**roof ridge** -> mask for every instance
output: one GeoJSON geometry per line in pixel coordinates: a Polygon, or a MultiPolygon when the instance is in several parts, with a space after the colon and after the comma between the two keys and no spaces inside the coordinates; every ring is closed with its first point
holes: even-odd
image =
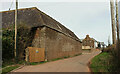
{"type": "MultiPolygon", "coordinates": [[[[20,10],[31,9],[39,9],[36,7],[31,7],[29,8],[21,8],[17,10],[20,10]]],[[[8,12],[15,11],[15,9],[11,10],[1,11],[0,13],[8,12]]]]}

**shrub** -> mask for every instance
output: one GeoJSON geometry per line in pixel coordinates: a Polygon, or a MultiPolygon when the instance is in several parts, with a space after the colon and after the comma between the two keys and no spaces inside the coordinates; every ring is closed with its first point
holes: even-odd
{"type": "Polygon", "coordinates": [[[111,57],[110,63],[112,66],[110,69],[110,71],[115,72],[120,72],[120,49],[119,45],[120,47],[119,42],[116,46],[116,48],[111,51],[112,59],[111,57]]]}
{"type": "Polygon", "coordinates": [[[110,60],[108,60],[108,62],[111,66],[108,68],[109,72],[120,72],[120,44],[118,43],[115,45],[113,45],[109,46],[102,51],[105,52],[109,52],[111,56],[110,60]]]}
{"type": "MultiPolygon", "coordinates": [[[[34,38],[34,33],[36,28],[34,28],[32,29],[26,26],[19,26],[17,32],[17,43],[18,57],[19,60],[24,59],[24,54],[25,56],[24,51],[25,53],[24,49],[26,49],[29,45],[30,47],[33,39],[34,39],[33,36],[34,38]]],[[[14,61],[14,37],[15,31],[12,29],[4,29],[2,33],[2,58],[3,62],[13,59],[14,61]]]]}
{"type": "Polygon", "coordinates": [[[3,30],[2,35],[2,59],[5,60],[7,59],[8,60],[13,58],[14,56],[14,31],[12,30],[3,30]]]}
{"type": "Polygon", "coordinates": [[[111,45],[109,46],[102,51],[104,52],[112,52],[112,50],[115,50],[115,45],[111,45]]]}

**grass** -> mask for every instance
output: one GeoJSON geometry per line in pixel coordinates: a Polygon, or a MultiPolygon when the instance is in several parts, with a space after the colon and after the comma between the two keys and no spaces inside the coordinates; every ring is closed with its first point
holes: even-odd
{"type": "Polygon", "coordinates": [[[52,60],[52,61],[61,60],[59,59],[64,59],[77,56],[81,55],[82,53],[78,54],[77,54],[73,56],[66,56],[62,58],[57,58],[52,60]]]}
{"type": "Polygon", "coordinates": [[[110,53],[104,52],[94,57],[91,61],[90,67],[93,73],[94,72],[109,72],[110,65],[109,62],[111,55],[110,57],[110,53]]]}
{"type": "Polygon", "coordinates": [[[78,56],[82,54],[81,52],[80,54],[77,54],[73,56],[78,56]]]}
{"type": "Polygon", "coordinates": [[[57,58],[55,59],[50,60],[52,61],[56,61],[64,58],[57,58]]]}
{"type": "Polygon", "coordinates": [[[42,64],[47,62],[49,61],[45,61],[41,62],[36,62],[28,63],[28,65],[35,65],[42,64]]]}
{"type": "Polygon", "coordinates": [[[10,60],[8,61],[6,61],[2,63],[2,68],[3,68],[10,65],[14,65],[16,63],[10,60]]]}
{"type": "Polygon", "coordinates": [[[9,60],[5,60],[7,61],[3,62],[2,67],[2,74],[5,74],[19,67],[17,64],[21,64],[21,65],[25,63],[26,62],[22,60],[16,63],[14,62],[16,61],[9,60]]]}
{"type": "Polygon", "coordinates": [[[24,63],[25,65],[26,61],[22,60],[16,63],[14,62],[16,61],[8,60],[2,63],[2,68],[4,68],[8,66],[19,64],[23,65],[24,63]]]}
{"type": "Polygon", "coordinates": [[[15,65],[17,66],[13,66],[7,67],[2,69],[2,74],[5,74],[19,67],[20,66],[15,65]]]}

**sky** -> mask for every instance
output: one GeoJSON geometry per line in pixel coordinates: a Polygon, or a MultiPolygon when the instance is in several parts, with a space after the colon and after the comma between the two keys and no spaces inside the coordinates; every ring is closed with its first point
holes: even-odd
{"type": "MultiPolygon", "coordinates": [[[[111,19],[110,6],[109,0],[29,0],[20,0],[19,3],[18,7],[21,8],[37,7],[37,8],[50,16],[62,24],[69,29],[74,32],[77,37],[81,39],[84,39],[87,34],[89,34],[89,36],[97,40],[98,41],[104,42],[106,45],[108,41],[108,37],[110,36],[110,40],[112,41],[111,19]]],[[[12,7],[11,5],[12,1],[16,1],[14,0],[1,0],[0,7],[0,11],[7,11],[9,8],[11,6],[11,10],[15,9],[15,2],[13,2],[12,7]]]]}

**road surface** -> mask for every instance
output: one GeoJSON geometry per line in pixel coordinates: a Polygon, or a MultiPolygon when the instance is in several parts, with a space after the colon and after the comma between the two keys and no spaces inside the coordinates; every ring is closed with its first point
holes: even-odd
{"type": "Polygon", "coordinates": [[[100,51],[96,50],[94,51],[90,54],[84,54],[77,56],[65,59],[57,60],[58,61],[53,61],[38,65],[35,65],[25,66],[20,69],[15,70],[12,72],[90,72],[90,71],[87,65],[88,63],[91,59],[92,58],[96,55],[100,53],[100,51]]]}

